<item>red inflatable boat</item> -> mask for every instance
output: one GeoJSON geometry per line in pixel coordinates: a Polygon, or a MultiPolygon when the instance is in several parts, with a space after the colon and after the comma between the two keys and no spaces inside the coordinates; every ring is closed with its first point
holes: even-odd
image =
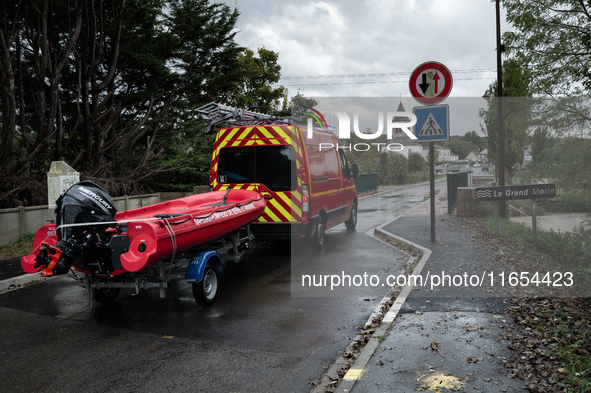
{"type": "Polygon", "coordinates": [[[173,258],[178,253],[189,251],[234,233],[259,217],[265,208],[265,200],[258,192],[239,189],[213,192],[191,196],[140,208],[117,213],[111,198],[101,187],[89,181],[83,181],[73,186],[56,201],[56,224],[46,225],[37,231],[34,240],[34,252],[21,259],[23,269],[30,274],[41,270],[44,276],[66,274],[73,265],[77,270],[99,277],[113,277],[130,272],[137,272],[146,267],[166,259],[173,258]]]}

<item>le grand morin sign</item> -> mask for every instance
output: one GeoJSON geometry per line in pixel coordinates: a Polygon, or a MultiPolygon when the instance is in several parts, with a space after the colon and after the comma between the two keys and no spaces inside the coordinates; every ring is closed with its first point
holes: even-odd
{"type": "Polygon", "coordinates": [[[493,201],[506,200],[527,199],[550,198],[556,197],[556,188],[555,184],[537,184],[535,185],[526,185],[512,186],[496,187],[476,188],[476,201],[493,201]]]}

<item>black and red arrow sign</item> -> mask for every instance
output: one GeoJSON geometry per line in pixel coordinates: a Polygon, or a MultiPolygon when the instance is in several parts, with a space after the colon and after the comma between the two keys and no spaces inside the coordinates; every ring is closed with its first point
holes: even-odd
{"type": "Polygon", "coordinates": [[[453,83],[453,79],[448,68],[439,62],[430,61],[422,64],[415,69],[411,75],[409,83],[409,88],[412,96],[420,103],[428,105],[434,105],[444,100],[450,94],[453,83]]]}

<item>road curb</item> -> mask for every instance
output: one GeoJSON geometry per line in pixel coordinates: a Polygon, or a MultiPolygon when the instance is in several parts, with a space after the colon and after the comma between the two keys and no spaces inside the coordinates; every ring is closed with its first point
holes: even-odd
{"type": "Polygon", "coordinates": [[[42,277],[40,273],[36,274],[25,274],[20,276],[14,277],[0,281],[0,293],[7,292],[11,290],[21,288],[31,283],[41,282],[46,280],[50,277],[42,277]]]}
{"type": "MultiPolygon", "coordinates": [[[[361,377],[366,366],[377,348],[382,337],[385,335],[392,325],[396,316],[413,288],[409,280],[396,299],[382,320],[381,324],[375,331],[367,343],[354,363],[349,369],[337,387],[334,393],[343,393],[350,392],[357,380],[361,377]]],[[[398,246],[405,246],[422,255],[420,260],[412,273],[414,275],[420,275],[431,254],[431,250],[398,236],[384,230],[383,227],[390,224],[400,218],[400,216],[374,229],[373,235],[376,239],[380,240],[393,247],[398,246]]],[[[337,361],[333,367],[337,365],[337,361]]]]}

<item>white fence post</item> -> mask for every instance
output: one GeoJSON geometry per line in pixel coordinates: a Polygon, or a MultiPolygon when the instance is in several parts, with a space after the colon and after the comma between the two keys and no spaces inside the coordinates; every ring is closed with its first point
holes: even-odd
{"type": "Polygon", "coordinates": [[[50,170],[47,175],[48,191],[48,208],[51,210],[55,209],[57,200],[61,194],[72,186],[80,181],[80,174],[63,161],[54,161],[51,165],[50,170]]]}

